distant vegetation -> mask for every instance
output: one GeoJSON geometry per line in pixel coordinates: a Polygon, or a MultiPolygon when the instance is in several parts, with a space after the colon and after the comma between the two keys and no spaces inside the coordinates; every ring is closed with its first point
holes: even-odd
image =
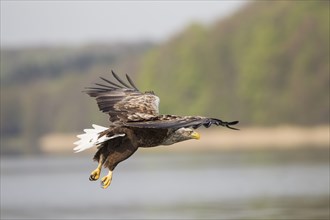
{"type": "Polygon", "coordinates": [[[140,43],[136,44],[102,45],[93,45],[80,48],[36,48],[13,50],[1,50],[1,150],[8,153],[27,152],[38,152],[38,140],[42,135],[53,132],[74,132],[96,123],[107,125],[108,118],[104,114],[99,114],[96,102],[81,92],[85,87],[97,82],[99,76],[110,76],[111,68],[123,74],[128,73],[134,76],[139,65],[139,57],[153,45],[149,43],[140,43]],[[21,146],[34,146],[30,148],[21,148],[21,146]]]}
{"type": "Polygon", "coordinates": [[[161,97],[161,109],[166,112],[175,112],[181,114],[201,114],[229,119],[239,119],[244,125],[262,125],[291,124],[306,125],[329,124],[329,1],[257,1],[225,20],[221,20],[211,27],[207,28],[197,24],[193,25],[167,43],[151,51],[145,58],[141,72],[139,84],[148,89],[155,89],[161,97]]]}
{"type": "Polygon", "coordinates": [[[95,101],[82,93],[83,88],[97,81],[97,76],[107,76],[112,68],[121,75],[127,73],[138,81],[138,87],[142,90],[154,90],[161,98],[161,112],[176,114],[196,114],[222,118],[228,120],[240,120],[243,125],[272,125],[285,124],[306,125],[329,124],[329,1],[262,1],[249,4],[243,9],[232,16],[218,22],[210,27],[194,24],[164,44],[156,46],[148,43],[108,45],[94,45],[78,48],[45,48],[1,49],[1,151],[7,153],[24,153],[38,152],[38,140],[42,135],[53,132],[76,132],[94,123],[107,125],[107,116],[98,112],[95,101]]]}

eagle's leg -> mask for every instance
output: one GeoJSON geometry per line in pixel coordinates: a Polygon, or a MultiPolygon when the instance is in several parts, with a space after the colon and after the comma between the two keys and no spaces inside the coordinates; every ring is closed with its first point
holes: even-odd
{"type": "Polygon", "coordinates": [[[99,179],[101,171],[102,166],[104,162],[103,155],[101,154],[99,158],[98,165],[96,169],[91,172],[89,179],[91,181],[95,181],[99,179]]]}
{"type": "Polygon", "coordinates": [[[101,179],[101,187],[104,189],[106,189],[110,184],[112,180],[112,172],[113,171],[109,170],[108,174],[101,179]]]}

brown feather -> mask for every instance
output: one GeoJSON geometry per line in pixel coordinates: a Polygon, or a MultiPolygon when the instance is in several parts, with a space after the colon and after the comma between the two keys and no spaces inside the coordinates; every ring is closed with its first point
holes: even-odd
{"type": "Polygon", "coordinates": [[[111,122],[122,123],[126,121],[132,121],[149,120],[159,114],[158,106],[159,98],[152,93],[141,93],[136,87],[131,79],[127,75],[127,79],[133,88],[132,88],[122,80],[112,71],[113,76],[122,86],[115,83],[102,77],[99,77],[104,81],[109,83],[111,85],[106,85],[98,83],[94,83],[101,87],[89,87],[85,92],[92,97],[96,97],[96,100],[100,111],[104,112],[109,114],[111,122]]]}

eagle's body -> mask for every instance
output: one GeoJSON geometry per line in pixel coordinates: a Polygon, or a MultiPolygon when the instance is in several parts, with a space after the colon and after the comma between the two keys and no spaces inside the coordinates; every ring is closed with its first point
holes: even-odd
{"type": "Polygon", "coordinates": [[[79,152],[97,145],[98,150],[93,159],[99,163],[97,168],[90,174],[90,180],[96,180],[99,178],[102,166],[107,167],[109,170],[109,174],[102,178],[102,184],[104,189],[110,185],[112,177],[112,172],[119,163],[132,155],[139,147],[155,147],[161,145],[170,145],[179,142],[191,139],[199,139],[199,134],[193,130],[202,125],[208,127],[212,125],[221,125],[233,129],[230,125],[235,125],[239,121],[229,122],[224,122],[219,119],[194,116],[159,115],[159,98],[152,92],[141,93],[136,87],[130,78],[126,75],[129,85],[123,81],[113,72],[112,73],[120,84],[115,83],[101,77],[105,81],[108,83],[107,85],[96,83],[99,87],[89,87],[85,92],[91,96],[96,98],[99,108],[103,112],[108,113],[110,117],[110,124],[109,128],[93,125],[94,129],[85,129],[86,134],[78,135],[80,140],[76,142],[78,146],[73,149],[79,152]]]}

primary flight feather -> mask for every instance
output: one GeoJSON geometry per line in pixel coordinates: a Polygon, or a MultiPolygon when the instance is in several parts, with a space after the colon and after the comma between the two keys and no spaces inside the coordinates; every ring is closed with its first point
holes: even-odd
{"type": "Polygon", "coordinates": [[[226,122],[219,119],[195,116],[159,115],[159,98],[152,92],[140,92],[135,85],[130,77],[126,75],[127,82],[123,81],[119,76],[112,71],[112,75],[116,82],[100,77],[104,84],[99,83],[95,83],[96,87],[87,87],[85,91],[89,96],[96,98],[97,103],[100,111],[109,114],[110,123],[109,127],[104,127],[93,124],[93,129],[84,129],[85,133],[77,136],[81,139],[76,142],[75,152],[79,152],[97,146],[97,151],[93,159],[98,162],[98,166],[90,175],[89,179],[92,181],[99,179],[102,166],[109,169],[108,174],[101,179],[102,188],[106,188],[111,184],[113,170],[122,161],[128,158],[140,147],[155,147],[161,145],[169,145],[191,139],[199,139],[200,135],[194,130],[201,126],[208,128],[212,125],[221,126],[236,130],[232,125],[238,124],[238,121],[226,122]]]}

